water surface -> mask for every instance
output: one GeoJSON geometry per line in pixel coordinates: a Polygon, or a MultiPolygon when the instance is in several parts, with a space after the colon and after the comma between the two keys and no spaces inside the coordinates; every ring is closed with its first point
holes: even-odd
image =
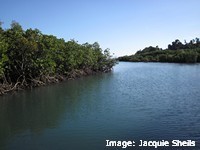
{"type": "Polygon", "coordinates": [[[200,133],[200,64],[179,64],[157,63],[128,63],[120,62],[111,73],[97,75],[78,79],[54,85],[47,86],[24,91],[0,97],[0,149],[5,150],[53,150],[57,149],[62,150],[92,150],[115,149],[121,148],[106,148],[106,139],[115,140],[162,140],[171,140],[175,139],[184,140],[195,140],[197,146],[194,148],[199,149],[200,133]]]}

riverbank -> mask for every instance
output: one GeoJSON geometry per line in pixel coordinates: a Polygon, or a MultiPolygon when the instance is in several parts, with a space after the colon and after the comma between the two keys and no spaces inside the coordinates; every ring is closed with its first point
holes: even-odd
{"type": "Polygon", "coordinates": [[[72,80],[83,77],[87,76],[96,75],[102,73],[107,73],[111,71],[112,69],[113,68],[106,69],[108,70],[100,71],[94,71],[88,68],[87,69],[81,70],[76,70],[69,72],[65,75],[61,75],[47,76],[43,76],[33,79],[27,83],[26,81],[22,82],[11,83],[5,82],[0,84],[0,96],[16,91],[29,89],[37,87],[44,86],[46,85],[59,83],[68,80],[72,80]]]}

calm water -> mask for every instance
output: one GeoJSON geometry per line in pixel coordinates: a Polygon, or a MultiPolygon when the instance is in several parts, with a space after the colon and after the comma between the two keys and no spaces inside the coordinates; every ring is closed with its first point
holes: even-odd
{"type": "MultiPolygon", "coordinates": [[[[105,139],[114,140],[162,140],[172,140],[176,139],[183,140],[196,140],[196,149],[200,149],[199,145],[200,141],[200,64],[192,65],[187,64],[147,63],[119,63],[111,73],[87,77],[72,81],[68,81],[64,83],[38,88],[31,90],[19,92],[12,95],[0,97],[0,149],[5,150],[87,150],[120,149],[116,147],[111,148],[105,147],[106,143],[105,139]]],[[[138,149],[133,147],[132,149],[138,149]]]]}

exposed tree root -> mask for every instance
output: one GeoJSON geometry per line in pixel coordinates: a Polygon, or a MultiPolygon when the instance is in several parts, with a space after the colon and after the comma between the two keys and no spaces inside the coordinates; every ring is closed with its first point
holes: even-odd
{"type": "Polygon", "coordinates": [[[83,69],[85,70],[74,70],[70,72],[65,75],[53,75],[55,76],[47,75],[41,75],[40,77],[36,78],[32,78],[26,79],[24,76],[22,80],[22,76],[18,77],[17,82],[15,83],[8,83],[7,80],[2,83],[0,83],[0,95],[1,95],[14,91],[30,88],[35,87],[44,86],[48,84],[57,83],[66,80],[74,79],[79,78],[83,76],[86,76],[95,74],[103,72],[107,72],[112,71],[106,69],[103,71],[94,71],[88,68],[83,69]]]}

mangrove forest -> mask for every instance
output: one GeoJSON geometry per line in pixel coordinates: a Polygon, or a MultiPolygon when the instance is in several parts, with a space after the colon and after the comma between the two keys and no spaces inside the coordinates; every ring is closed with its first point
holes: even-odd
{"type": "Polygon", "coordinates": [[[13,21],[9,29],[3,29],[0,22],[0,95],[8,92],[13,90],[22,89],[44,85],[48,83],[53,83],[58,82],[64,80],[97,73],[100,72],[109,72],[115,64],[116,62],[110,54],[109,49],[102,50],[99,44],[96,42],[92,44],[87,43],[81,44],[74,40],[66,41],[64,39],[55,37],[57,36],[43,34],[40,30],[36,29],[31,29],[24,30],[21,25],[17,21],[13,21]]]}
{"type": "Polygon", "coordinates": [[[127,56],[123,56],[118,58],[119,61],[140,62],[163,62],[182,63],[195,63],[200,62],[200,42],[199,38],[195,38],[197,39],[190,40],[190,42],[186,42],[186,40],[183,44],[180,40],[177,39],[170,44],[169,43],[168,48],[163,50],[163,49],[158,47],[158,46],[155,47],[151,46],[147,47],[142,50],[137,51],[134,55],[127,56]]]}

